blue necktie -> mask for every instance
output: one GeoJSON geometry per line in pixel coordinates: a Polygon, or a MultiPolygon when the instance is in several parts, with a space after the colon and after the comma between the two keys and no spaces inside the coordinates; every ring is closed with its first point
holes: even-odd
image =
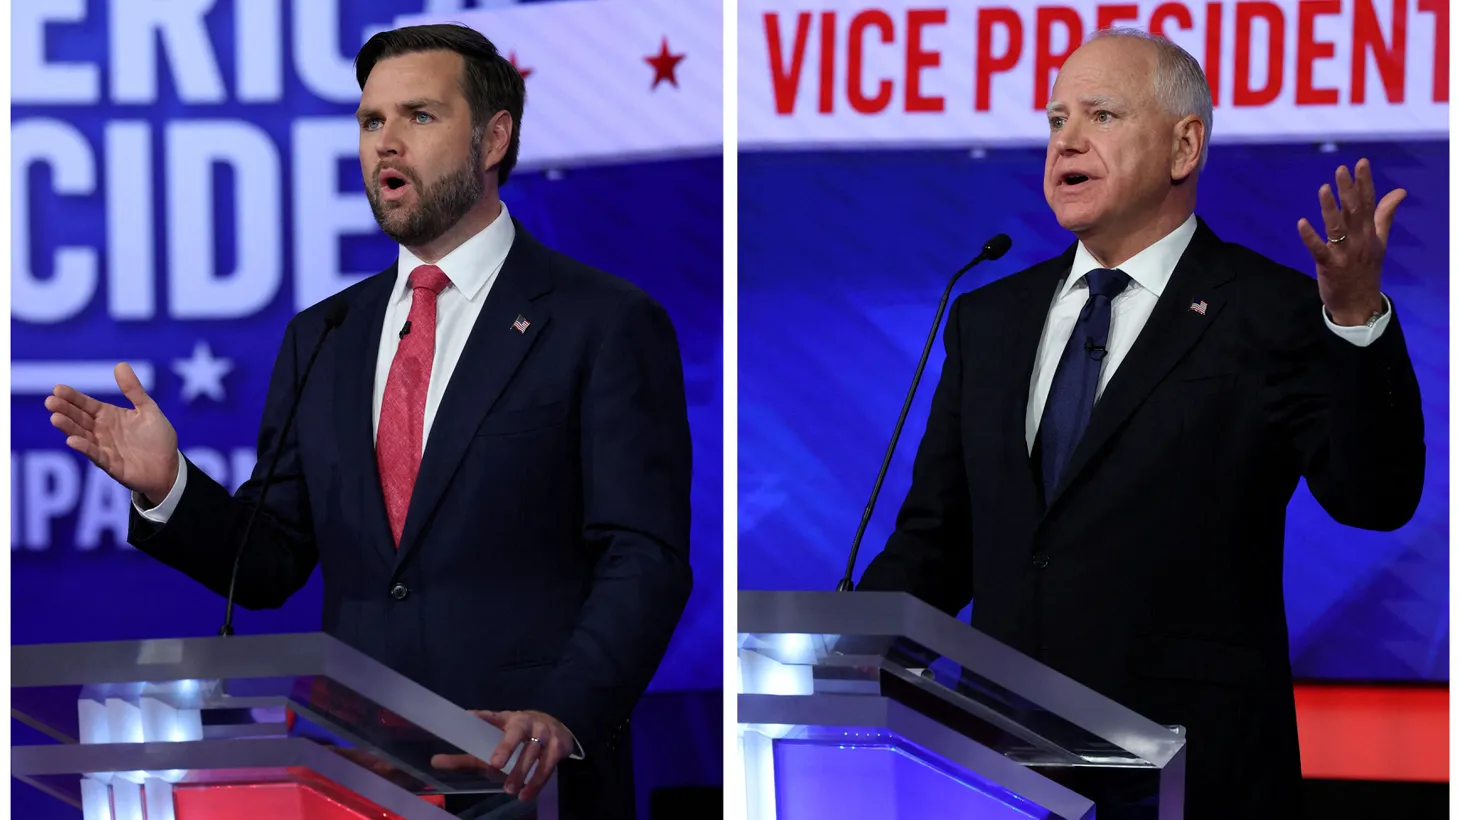
{"type": "Polygon", "coordinates": [[[1080,314],[1057,367],[1043,413],[1038,433],[1040,467],[1046,503],[1051,498],[1089,421],[1093,408],[1110,327],[1112,299],[1125,289],[1131,278],[1120,270],[1096,269],[1085,274],[1090,294],[1080,314]]]}

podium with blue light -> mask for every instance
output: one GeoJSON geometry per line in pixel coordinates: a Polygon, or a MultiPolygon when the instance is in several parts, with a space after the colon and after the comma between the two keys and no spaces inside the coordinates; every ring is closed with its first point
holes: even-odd
{"type": "Polygon", "coordinates": [[[1079,790],[1102,778],[1118,778],[1157,795],[1159,820],[1181,820],[1184,789],[1185,740],[1182,728],[1159,725],[903,592],[740,592],[738,600],[738,739],[745,781],[748,820],[798,820],[827,817],[925,818],[930,817],[1094,819],[1095,803],[1079,790]]]}
{"type": "MultiPolygon", "coordinates": [[[[266,817],[282,820],[448,820],[447,795],[501,795],[502,775],[438,770],[432,764],[433,755],[467,753],[488,760],[502,736],[500,730],[325,633],[310,633],[43,645],[11,647],[12,715],[57,742],[12,747],[12,776],[79,808],[85,820],[226,820],[266,817]]],[[[556,820],[556,776],[538,796],[536,818],[556,820]]]]}

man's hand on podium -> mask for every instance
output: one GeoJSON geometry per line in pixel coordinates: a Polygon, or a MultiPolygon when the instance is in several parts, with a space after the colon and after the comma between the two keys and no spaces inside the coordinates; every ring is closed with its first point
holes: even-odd
{"type": "Polygon", "coordinates": [[[504,786],[505,792],[526,801],[533,799],[561,761],[572,752],[574,745],[571,733],[561,722],[549,715],[535,711],[503,711],[470,710],[473,714],[505,732],[503,738],[487,762],[471,755],[435,755],[432,760],[432,766],[446,771],[474,768],[498,771],[505,767],[515,749],[525,743],[525,748],[504,786]],[[523,782],[535,763],[537,767],[530,781],[523,782]]]}

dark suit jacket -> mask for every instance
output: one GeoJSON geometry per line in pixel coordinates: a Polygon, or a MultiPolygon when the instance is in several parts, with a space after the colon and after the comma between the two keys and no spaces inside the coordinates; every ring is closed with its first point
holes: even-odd
{"type": "Polygon", "coordinates": [[[915,463],[912,485],[886,548],[869,566],[858,589],[906,590],[953,615],[973,600],[972,625],[1159,722],[1188,727],[1187,817],[1278,817],[1298,800],[1300,773],[1282,580],[1285,509],[1301,475],[1325,510],[1341,524],[1388,531],[1406,524],[1418,504],[1425,465],[1420,397],[1397,312],[1380,338],[1363,349],[1327,329],[1314,279],[1221,239],[1202,222],[1137,341],[1111,380],[1047,510],[1026,445],[1025,421],[1034,357],[1056,288],[1069,273],[1075,250],[957,298],[946,329],[947,357],[915,463]],[[1205,316],[1189,309],[1197,299],[1208,302],[1205,316]]]}
{"type": "MultiPolygon", "coordinates": [[[[549,250],[516,224],[517,236],[452,375],[431,429],[398,551],[392,543],[375,460],[372,433],[372,389],[387,300],[396,280],[395,266],[344,291],[348,317],[327,339],[304,390],[294,425],[242,561],[236,598],[244,608],[278,608],[320,565],[324,584],[323,629],[465,708],[541,710],[561,720],[584,745],[586,761],[562,763],[559,782],[564,817],[632,817],[634,800],[627,720],[661,660],[692,586],[689,561],[691,449],[681,363],[674,330],[663,308],[636,287],[549,250]],[[531,322],[524,333],[512,328],[518,314],[531,322]]],[[[254,476],[233,495],[189,463],[186,490],[173,516],[160,530],[133,512],[129,539],[136,547],[226,595],[233,547],[274,448],[308,356],[323,328],[323,302],[300,313],[289,323],[273,374],[258,440],[259,460],[254,476]]]]}

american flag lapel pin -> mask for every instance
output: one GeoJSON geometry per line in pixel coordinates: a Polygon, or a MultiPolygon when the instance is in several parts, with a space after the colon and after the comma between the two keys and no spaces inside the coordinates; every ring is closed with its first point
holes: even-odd
{"type": "Polygon", "coordinates": [[[526,318],[519,314],[512,324],[512,328],[520,333],[525,334],[531,323],[526,318]]]}
{"type": "Polygon", "coordinates": [[[1208,306],[1207,302],[1203,300],[1194,300],[1190,306],[1190,310],[1199,314],[1204,315],[1206,314],[1208,306]]]}

